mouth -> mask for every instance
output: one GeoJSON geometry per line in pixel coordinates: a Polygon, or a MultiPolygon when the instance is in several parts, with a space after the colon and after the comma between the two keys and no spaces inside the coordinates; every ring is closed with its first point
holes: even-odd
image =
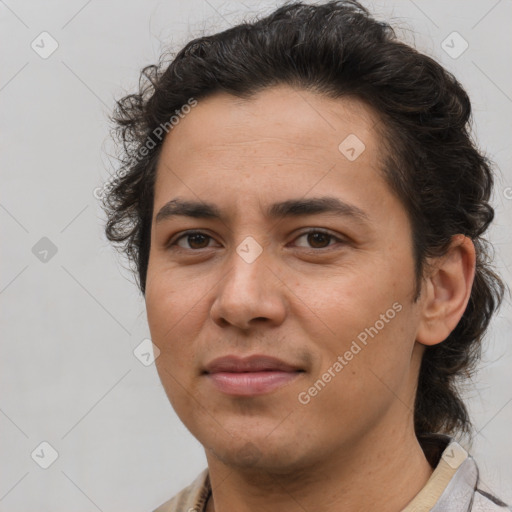
{"type": "Polygon", "coordinates": [[[256,355],[244,358],[240,358],[236,356],[228,356],[216,359],[206,366],[203,374],[217,390],[229,395],[238,396],[249,396],[265,394],[282,387],[296,379],[305,371],[301,368],[272,357],[261,355],[256,355]]]}

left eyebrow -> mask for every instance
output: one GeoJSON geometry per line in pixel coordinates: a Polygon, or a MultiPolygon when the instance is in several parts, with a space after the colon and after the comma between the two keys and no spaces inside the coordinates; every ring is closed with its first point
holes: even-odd
{"type": "MultiPolygon", "coordinates": [[[[316,214],[327,213],[333,213],[337,215],[348,217],[360,222],[368,221],[369,217],[363,210],[356,206],[345,202],[335,197],[329,196],[304,199],[292,199],[270,205],[266,213],[267,217],[274,219],[281,219],[287,217],[297,217],[316,214]]],[[[161,208],[156,217],[155,224],[176,216],[185,216],[195,218],[214,219],[223,220],[223,216],[221,210],[213,203],[193,201],[177,198],[168,202],[161,208]]]]}
{"type": "Polygon", "coordinates": [[[356,206],[345,202],[335,197],[327,196],[322,197],[305,199],[294,199],[276,203],[270,206],[267,213],[268,217],[273,218],[296,217],[300,216],[327,213],[333,213],[342,216],[350,217],[358,221],[368,221],[369,217],[363,210],[356,206]]]}

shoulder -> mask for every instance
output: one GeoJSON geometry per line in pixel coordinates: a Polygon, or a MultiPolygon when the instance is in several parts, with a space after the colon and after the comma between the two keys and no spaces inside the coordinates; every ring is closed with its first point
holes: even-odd
{"type": "Polygon", "coordinates": [[[499,499],[492,495],[480,489],[476,489],[474,496],[471,512],[499,512],[512,511],[512,508],[508,506],[499,499]]]}
{"type": "Polygon", "coordinates": [[[478,466],[473,457],[457,442],[449,436],[437,434],[432,434],[421,439],[421,445],[431,466],[435,468],[430,481],[431,489],[435,485],[443,489],[433,508],[429,509],[433,512],[455,511],[459,512],[512,512],[512,508],[494,495],[481,489],[482,482],[480,478],[478,466]],[[437,483],[433,480],[437,475],[437,483]]]}
{"type": "Polygon", "coordinates": [[[161,505],[152,512],[203,512],[203,508],[210,492],[210,486],[209,481],[208,470],[207,468],[201,472],[192,483],[183,489],[173,497],[161,505]]]}

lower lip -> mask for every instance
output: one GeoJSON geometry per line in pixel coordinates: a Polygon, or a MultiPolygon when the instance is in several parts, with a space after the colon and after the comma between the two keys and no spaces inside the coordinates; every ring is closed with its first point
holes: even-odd
{"type": "Polygon", "coordinates": [[[206,375],[211,381],[221,392],[232,395],[245,396],[257,395],[267,393],[279,388],[289,383],[296,378],[302,372],[266,371],[258,372],[246,372],[240,373],[226,372],[222,372],[206,375]]]}

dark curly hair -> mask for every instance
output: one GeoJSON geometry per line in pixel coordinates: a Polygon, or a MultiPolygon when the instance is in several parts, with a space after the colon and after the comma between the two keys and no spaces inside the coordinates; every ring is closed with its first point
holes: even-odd
{"type": "Polygon", "coordinates": [[[495,215],[489,202],[493,184],[492,164],[477,148],[470,133],[471,107],[468,96],[458,81],[437,62],[399,40],[390,25],[376,20],[357,1],[347,0],[314,5],[297,2],[285,4],[266,17],[190,41],[166,64],[163,54],[158,64],[145,67],[141,73],[138,92],[118,100],[113,116],[114,134],[120,149],[118,175],[102,193],[103,207],[107,215],[105,236],[127,255],[141,292],[145,294],[156,169],[162,143],[162,125],[168,130],[171,117],[180,113],[183,106],[220,90],[241,98],[247,98],[266,88],[279,84],[310,90],[331,98],[350,97],[361,100],[374,109],[382,123],[378,125],[384,148],[381,165],[384,178],[405,207],[412,224],[416,279],[416,301],[428,258],[444,255],[455,234],[462,234],[472,239],[476,249],[476,273],[468,306],[456,327],[444,342],[426,348],[421,366],[414,410],[415,430],[418,436],[429,433],[470,434],[472,426],[459,389],[460,380],[471,376],[481,355],[481,342],[491,318],[503,299],[505,285],[492,268],[488,244],[482,237],[495,215]]]}

